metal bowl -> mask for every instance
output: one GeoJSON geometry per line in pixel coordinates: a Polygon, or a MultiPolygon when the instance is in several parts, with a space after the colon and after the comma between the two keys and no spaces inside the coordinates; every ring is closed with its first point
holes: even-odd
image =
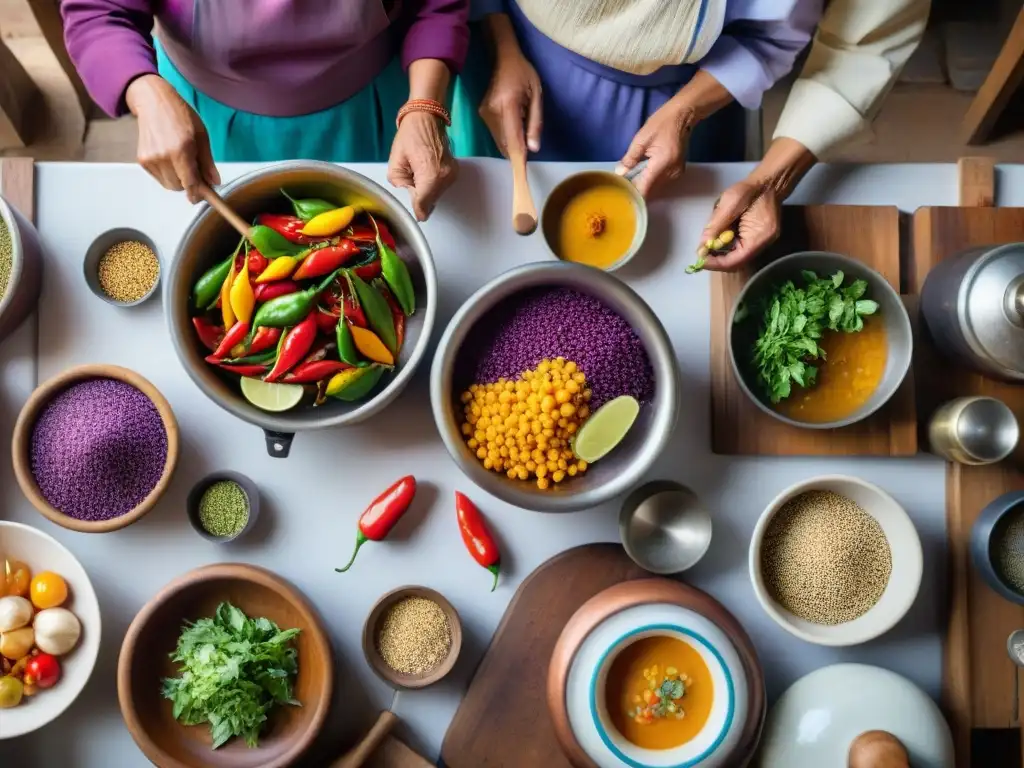
{"type": "Polygon", "coordinates": [[[101,286],[99,276],[99,265],[102,258],[111,248],[120,243],[134,241],[142,243],[156,255],[160,271],[162,271],[162,265],[159,253],[153,240],[137,229],[126,227],[120,227],[108,230],[97,236],[86,252],[83,264],[84,278],[89,288],[96,297],[110,305],[125,308],[135,307],[143,303],[156,293],[160,282],[160,272],[148,291],[141,297],[133,301],[118,301],[107,294],[101,286]]]}
{"type": "Polygon", "coordinates": [[[248,477],[236,472],[224,470],[211,473],[196,483],[188,494],[186,501],[186,509],[189,521],[197,534],[205,540],[216,543],[228,543],[234,541],[252,530],[259,516],[260,500],[258,486],[248,477]],[[228,481],[236,483],[245,495],[248,506],[248,515],[245,525],[236,533],[224,536],[217,536],[208,532],[203,526],[200,514],[200,507],[203,495],[214,483],[228,481]]]}
{"type": "Polygon", "coordinates": [[[859,422],[876,412],[889,400],[901,385],[910,367],[913,354],[913,335],[908,314],[899,295],[881,274],[853,258],[833,253],[815,251],[795,253],[769,263],[752,276],[738,296],[729,318],[730,330],[728,336],[729,356],[736,379],[745,395],[762,410],[774,418],[793,426],[811,429],[831,429],[843,427],[859,422]],[[839,269],[849,278],[866,280],[869,286],[866,296],[881,305],[879,315],[884,320],[888,344],[886,367],[882,380],[868,401],[853,413],[841,420],[819,423],[796,421],[776,411],[764,396],[748,364],[750,347],[756,338],[758,317],[736,324],[736,313],[743,304],[753,302],[784,281],[798,278],[801,270],[812,270],[820,276],[833,274],[839,269]]]}
{"type": "Polygon", "coordinates": [[[976,466],[996,463],[1010,456],[1018,445],[1020,429],[1015,414],[1006,404],[996,398],[981,396],[956,398],[942,405],[933,415],[929,423],[929,446],[932,452],[950,461],[976,466]]]}
{"type": "Polygon", "coordinates": [[[440,340],[431,371],[431,400],[435,422],[447,449],[462,471],[483,490],[514,506],[542,512],[569,512],[596,506],[635,485],[663,451],[675,427],[679,406],[679,373],[672,346],[664,327],[649,307],[634,291],[616,278],[600,270],[566,262],[539,262],[516,267],[493,279],[474,294],[456,312],[440,340]],[[652,402],[644,404],[631,430],[615,451],[590,467],[585,474],[543,491],[530,481],[513,480],[485,469],[467,446],[459,430],[459,409],[454,379],[459,350],[473,327],[495,306],[513,294],[535,287],[564,287],[594,296],[621,315],[634,329],[644,345],[654,372],[655,392],[652,402]]]}
{"type": "Polygon", "coordinates": [[[312,161],[289,161],[270,165],[244,175],[220,190],[222,197],[244,218],[282,208],[281,188],[302,197],[319,197],[355,205],[386,218],[397,242],[399,255],[407,262],[416,288],[417,310],[407,321],[404,344],[395,371],[373,398],[352,404],[334,400],[320,407],[301,407],[286,413],[269,413],[249,404],[236,386],[203,361],[208,352],[201,346],[192,327],[190,311],[190,288],[203,271],[232,251],[237,243],[238,235],[209,205],[203,204],[182,237],[164,283],[164,307],[174,348],[186,372],[204,394],[230,413],[265,430],[269,455],[286,458],[294,433],[299,431],[350,425],[369,419],[390,404],[406,386],[426,353],[436,313],[437,280],[430,248],[419,226],[402,204],[381,186],[358,173],[329,163],[312,161]]]}
{"type": "Polygon", "coordinates": [[[0,290],[0,342],[17,328],[35,308],[42,288],[42,251],[36,230],[29,221],[0,197],[0,225],[6,228],[10,236],[12,251],[11,273],[5,290],[0,290]]]}
{"type": "Polygon", "coordinates": [[[995,498],[980,513],[971,528],[970,549],[973,564],[990,588],[1005,599],[1019,605],[1024,605],[1024,594],[1011,583],[1003,574],[998,559],[997,548],[1004,536],[1008,535],[1008,527],[1016,518],[1024,513],[1024,491],[1012,491],[995,498]]]}
{"type": "Polygon", "coordinates": [[[619,523],[620,535],[625,551],[636,564],[652,573],[665,575],[679,573],[692,567],[700,561],[710,547],[713,527],[710,515],[699,503],[697,496],[687,487],[668,481],[655,481],[639,488],[627,497],[620,512],[619,523]]]}

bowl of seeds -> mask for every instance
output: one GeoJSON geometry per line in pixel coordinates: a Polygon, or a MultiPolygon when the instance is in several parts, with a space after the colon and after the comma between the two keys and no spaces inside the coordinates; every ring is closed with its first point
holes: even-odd
{"type": "Polygon", "coordinates": [[[388,592],[377,601],[365,621],[363,633],[363,651],[369,665],[382,680],[398,688],[413,689],[424,688],[437,682],[447,675],[455,665],[462,646],[462,627],[460,618],[451,603],[435,590],[420,586],[403,586],[388,592]]]}
{"type": "Polygon", "coordinates": [[[151,239],[139,231],[131,228],[115,228],[100,234],[92,243],[86,253],[84,264],[84,275],[89,288],[97,297],[110,304],[122,307],[131,307],[141,304],[154,294],[159,283],[160,273],[160,263],[156,248],[151,239]]]}
{"type": "Polygon", "coordinates": [[[982,510],[972,527],[970,547],[973,563],[988,585],[1002,597],[1012,602],[1024,605],[1024,491],[1015,491],[998,496],[982,510]]]}
{"type": "Polygon", "coordinates": [[[913,523],[903,508],[883,489],[854,477],[834,475],[808,479],[785,490],[770,503],[755,526],[749,550],[749,569],[756,597],[769,616],[784,629],[807,642],[828,646],[853,646],[881,636],[902,619],[918,595],[923,570],[921,542],[913,523]]]}
{"type": "Polygon", "coordinates": [[[15,208],[0,197],[0,341],[14,331],[35,308],[41,291],[43,263],[42,250],[36,230],[15,208]]]}
{"type": "Polygon", "coordinates": [[[259,495],[257,485],[246,476],[230,471],[219,471],[206,476],[194,485],[187,498],[186,506],[189,520],[196,532],[206,540],[219,543],[226,543],[234,540],[251,530],[259,514],[259,495]]]}

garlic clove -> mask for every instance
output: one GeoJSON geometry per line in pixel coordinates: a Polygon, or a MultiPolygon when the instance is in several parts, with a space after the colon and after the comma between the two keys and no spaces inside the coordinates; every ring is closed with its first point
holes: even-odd
{"type": "Polygon", "coordinates": [[[40,651],[56,656],[64,655],[72,650],[77,644],[81,634],[81,626],[79,621],[73,613],[67,609],[58,607],[43,610],[37,613],[33,622],[35,633],[35,643],[40,651]]]}
{"type": "Polygon", "coordinates": [[[28,625],[32,620],[33,608],[28,599],[11,595],[0,598],[0,633],[15,630],[28,625]]]}

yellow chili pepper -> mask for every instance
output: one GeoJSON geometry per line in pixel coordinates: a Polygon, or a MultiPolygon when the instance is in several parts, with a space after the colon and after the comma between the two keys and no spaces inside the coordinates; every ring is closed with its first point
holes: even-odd
{"type": "Polygon", "coordinates": [[[247,323],[251,320],[255,304],[255,297],[249,278],[248,261],[235,279],[230,292],[230,303],[237,320],[247,323]]]}
{"type": "Polygon", "coordinates": [[[221,288],[220,295],[222,317],[225,329],[229,329],[235,324],[235,315],[230,300],[230,294],[234,281],[236,275],[234,261],[230,270],[221,288]]]}
{"type": "Polygon", "coordinates": [[[357,212],[353,206],[345,206],[319,214],[307,222],[301,231],[303,235],[318,237],[333,236],[348,226],[357,212]]]}
{"type": "Polygon", "coordinates": [[[291,276],[303,259],[303,257],[283,256],[272,260],[263,272],[254,280],[258,284],[276,281],[285,279],[291,276]]]}
{"type": "Polygon", "coordinates": [[[394,356],[382,341],[372,331],[355,325],[351,325],[351,331],[356,348],[360,354],[372,361],[390,366],[394,364],[394,356]]]}

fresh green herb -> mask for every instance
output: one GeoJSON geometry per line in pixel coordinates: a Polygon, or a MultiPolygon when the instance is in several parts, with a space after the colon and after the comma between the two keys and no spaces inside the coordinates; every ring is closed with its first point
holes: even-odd
{"type": "MultiPolygon", "coordinates": [[[[845,276],[840,270],[829,278],[820,278],[813,271],[803,270],[801,276],[806,285],[799,288],[791,281],[787,281],[777,288],[754,309],[762,318],[759,336],[753,347],[752,361],[759,381],[772,403],[777,403],[791,395],[793,382],[802,387],[812,386],[815,382],[818,369],[813,363],[826,358],[825,350],[818,343],[826,330],[851,333],[861,331],[864,324],[863,317],[874,314],[878,309],[878,303],[863,298],[868,286],[865,280],[856,280],[843,287],[845,276]]],[[[743,322],[750,314],[749,307],[741,306],[736,313],[735,322],[743,322]]]]}
{"type": "Polygon", "coordinates": [[[271,709],[278,704],[302,706],[293,696],[293,681],[298,669],[297,650],[291,641],[300,633],[299,629],[280,630],[275,623],[265,618],[252,619],[226,601],[220,604],[213,618],[203,618],[184,627],[171,660],[181,665],[181,677],[163,679],[163,696],[173,701],[173,717],[186,725],[210,724],[214,750],[236,736],[244,737],[249,747],[257,747],[259,733],[271,709]]]}

